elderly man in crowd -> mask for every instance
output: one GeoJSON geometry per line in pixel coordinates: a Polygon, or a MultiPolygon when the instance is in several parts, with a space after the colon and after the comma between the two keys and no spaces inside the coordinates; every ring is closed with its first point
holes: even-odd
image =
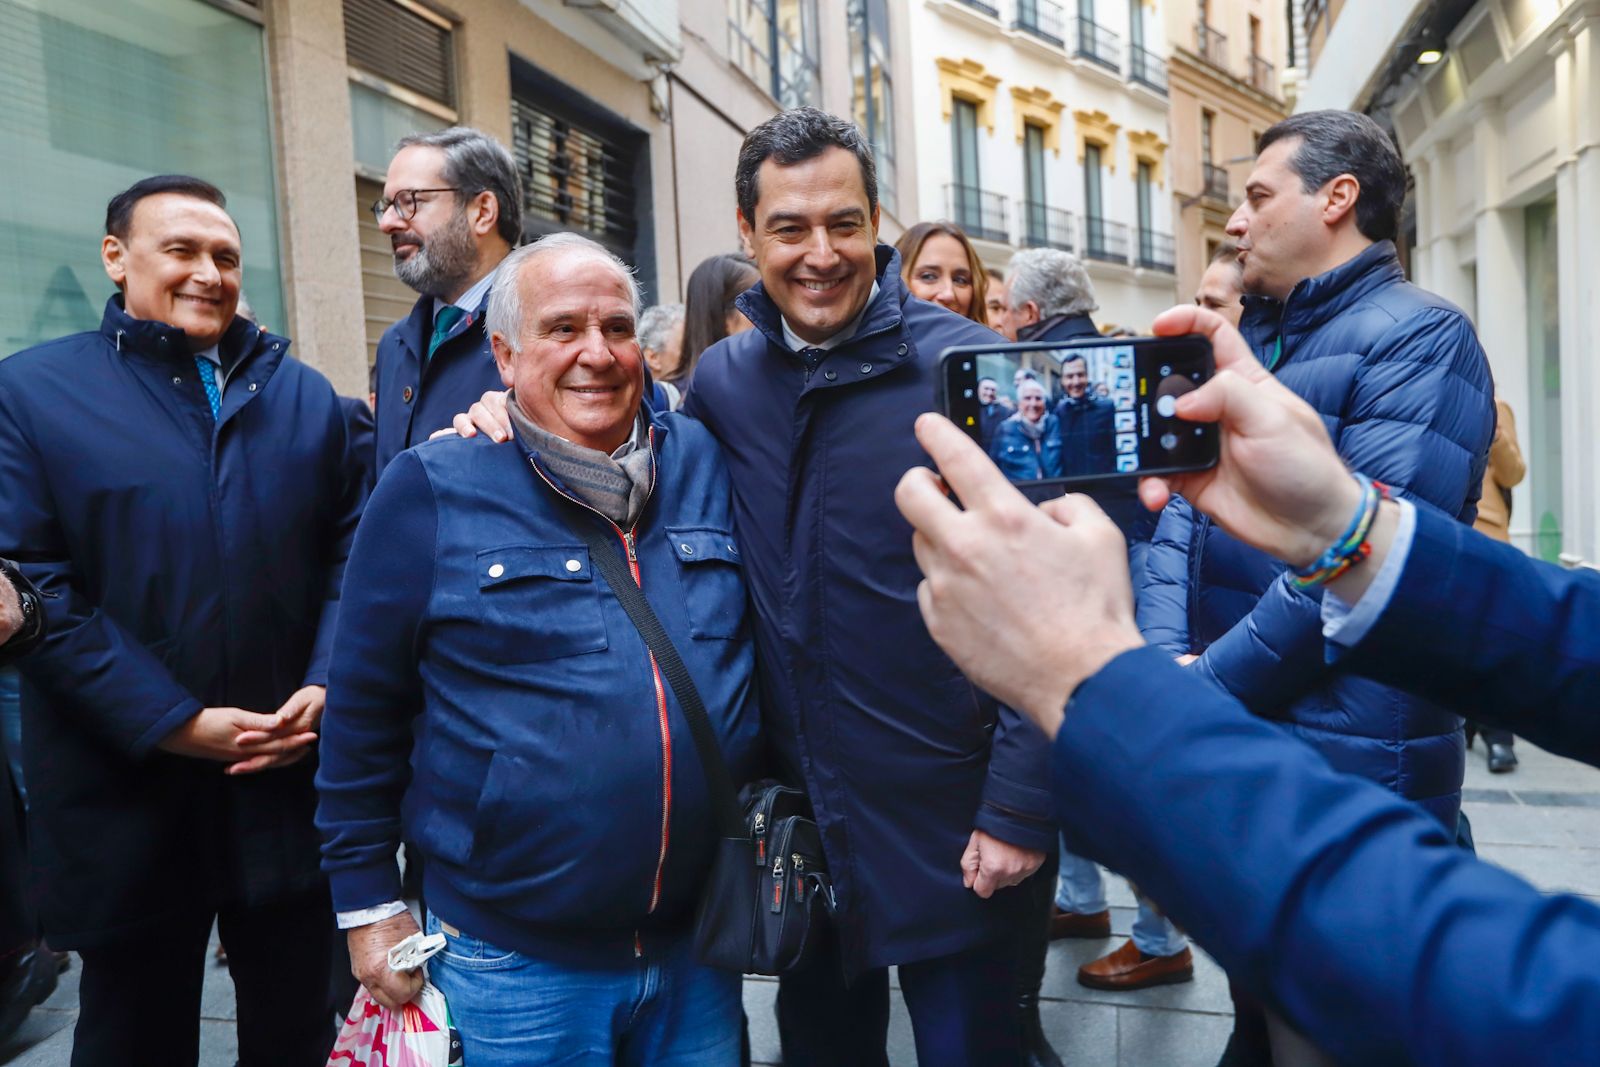
{"type": "Polygon", "coordinates": [[[1098,308],[1092,283],[1082,263],[1072,254],[1055,249],[1041,248],[1021,251],[1012,257],[1007,273],[1006,305],[1004,310],[1003,331],[1008,337],[1020,341],[1060,341],[1099,337],[1099,332],[1090,314],[1098,308]]]}
{"type": "Polygon", "coordinates": [[[421,976],[388,971],[385,952],[417,928],[402,903],[395,851],[403,832],[422,852],[429,932],[443,931],[449,947],[429,964],[431,980],[446,994],[470,1063],[484,1067],[567,1062],[577,1049],[605,1064],[736,1065],[740,1055],[740,978],[694,962],[687,931],[711,859],[716,831],[705,776],[677,698],[574,527],[594,523],[614,542],[695,680],[736,780],[749,768],[758,726],[750,631],[722,452],[701,425],[641,404],[645,378],[635,328],[639,294],[628,269],[588,239],[561,233],[519,250],[506,261],[489,302],[489,327],[514,430],[509,440],[445,437],[404,453],[384,472],[356,540],[330,687],[318,821],[326,836],[324,859],[355,971],[380,1002],[395,1006],[414,995],[421,976]]]}
{"type": "Polygon", "coordinates": [[[381,471],[397,454],[449,425],[450,417],[486,390],[498,386],[499,378],[485,326],[486,303],[498,266],[521,239],[521,191],[514,161],[500,141],[476,129],[457,127],[402,139],[388,169],[383,196],[372,205],[379,227],[392,240],[395,275],[420,295],[410,315],[391,326],[379,341],[374,376],[377,469],[381,471]]]}
{"type": "Polygon", "coordinates": [[[1017,387],[1018,411],[997,425],[989,451],[1000,469],[1012,480],[1033,480],[1057,477],[1061,474],[1062,442],[1057,416],[1047,412],[1048,400],[1045,387],[1036,380],[1024,379],[1017,387]]]}
{"type": "Polygon", "coordinates": [[[240,1062],[245,1065],[322,1064],[333,1041],[328,977],[334,940],[325,881],[318,870],[311,746],[316,739],[345,559],[364,497],[363,475],[339,399],[323,376],[288,356],[289,343],[236,315],[243,257],[239,234],[218,188],[190,176],[166,175],[142,180],[110,200],[102,262],[116,288],[98,330],[56,340],[0,362],[0,552],[22,554],[22,570],[43,589],[51,631],[21,663],[31,851],[45,932],[54,947],[79,951],[83,964],[73,1062],[78,1067],[153,1058],[174,1065],[197,1062],[203,960],[214,919],[226,944],[237,994],[240,1062]]]}
{"type": "MultiPolygon", "coordinates": [[[[1039,868],[1053,839],[1040,734],[972,688],[934,647],[916,611],[916,567],[908,529],[893,510],[892,491],[901,467],[923,459],[910,427],[933,397],[938,353],[950,345],[994,342],[991,331],[904,289],[894,248],[877,243],[877,188],[873,156],[854,124],[809,107],[777,114],[746,136],[735,175],[739,225],[761,271],[761,282],[736,304],[756,328],[718,342],[701,358],[685,406],[726,449],[761,654],[764,723],[782,776],[807,790],[821,831],[838,904],[835,922],[804,966],[782,976],[777,1009],[784,1062],[791,1066],[886,1063],[890,965],[896,965],[923,1066],[1018,1063],[1023,1037],[1015,989],[1019,936],[1035,914],[1017,887],[1039,868]]],[[[506,437],[501,393],[456,420],[458,430],[506,437]]]]}
{"type": "Polygon", "coordinates": [[[657,410],[676,410],[681,404],[682,394],[677,385],[663,379],[675,375],[681,362],[685,327],[685,305],[681,303],[660,304],[646,309],[639,319],[638,340],[646,364],[654,381],[654,395],[650,398],[657,410]]]}

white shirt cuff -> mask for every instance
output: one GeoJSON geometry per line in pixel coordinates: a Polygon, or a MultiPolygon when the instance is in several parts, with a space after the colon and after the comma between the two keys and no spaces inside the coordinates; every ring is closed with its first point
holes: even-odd
{"type": "Polygon", "coordinates": [[[408,910],[406,905],[401,900],[395,900],[386,903],[363,909],[336,913],[337,929],[346,930],[373,924],[400,914],[408,910]]]}
{"type": "MultiPolygon", "coordinates": [[[[1331,589],[1323,589],[1321,613],[1325,640],[1341,649],[1353,649],[1366,635],[1381,616],[1392,598],[1412,546],[1416,524],[1415,505],[1403,499],[1398,502],[1400,512],[1397,529],[1389,551],[1374,579],[1354,605],[1348,604],[1331,589]]],[[[1336,654],[1337,649],[1330,649],[1330,654],[1336,654]]]]}

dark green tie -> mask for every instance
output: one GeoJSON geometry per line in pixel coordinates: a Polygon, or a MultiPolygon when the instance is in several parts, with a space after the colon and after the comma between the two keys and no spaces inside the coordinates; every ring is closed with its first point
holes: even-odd
{"type": "Polygon", "coordinates": [[[463,309],[454,305],[447,305],[438,312],[436,318],[432,335],[429,343],[428,354],[430,358],[442,342],[450,336],[454,328],[466,313],[463,309]]]}

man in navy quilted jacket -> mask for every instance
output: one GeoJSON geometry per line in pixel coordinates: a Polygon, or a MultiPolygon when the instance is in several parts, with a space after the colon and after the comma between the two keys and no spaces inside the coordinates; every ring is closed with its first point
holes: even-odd
{"type": "MultiPolygon", "coordinates": [[[[1318,411],[1345,463],[1387,484],[1398,496],[1421,500],[1464,522],[1472,522],[1495,419],[1489,366],[1470,322],[1459,308],[1406,282],[1394,245],[1405,184],[1404,167],[1388,135],[1368,117],[1352,112],[1320,111],[1298,114],[1270,128],[1260,139],[1258,160],[1226,232],[1237,242],[1246,294],[1241,331],[1262,363],[1318,411]]],[[[1179,501],[1167,508],[1151,548],[1138,619],[1148,639],[1187,661],[1196,673],[1317,748],[1336,769],[1366,777],[1423,806],[1454,833],[1464,770],[1464,744],[1460,718],[1442,707],[1324,663],[1318,600],[1290,588],[1281,564],[1231,538],[1179,501]]]]}

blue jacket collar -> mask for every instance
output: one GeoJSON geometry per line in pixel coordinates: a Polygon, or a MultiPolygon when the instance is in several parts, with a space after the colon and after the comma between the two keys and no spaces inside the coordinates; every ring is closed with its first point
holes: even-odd
{"type": "Polygon", "coordinates": [[[1311,332],[1376,290],[1403,281],[1404,275],[1394,243],[1384,240],[1371,245],[1350,260],[1319,275],[1301,280],[1282,303],[1267,297],[1245,296],[1241,331],[1259,354],[1281,334],[1285,347],[1278,363],[1289,357],[1295,337],[1311,332]]]}
{"type": "MultiPolygon", "coordinates": [[[[187,337],[182,330],[159,321],[134,318],[124,310],[122,294],[117,293],[108,300],[99,331],[117,350],[159,360],[169,359],[187,363],[193,356],[187,337]]],[[[225,365],[231,366],[255,350],[265,341],[275,341],[285,350],[288,345],[287,339],[268,333],[246,319],[236,316],[220,343],[225,365]]]]}
{"type": "MultiPolygon", "coordinates": [[[[875,249],[876,279],[880,288],[877,297],[868,307],[855,336],[841,347],[846,348],[864,339],[899,327],[903,320],[902,307],[908,295],[900,276],[900,257],[892,245],[878,244],[875,249]]],[[[759,282],[737,298],[736,305],[770,344],[786,352],[790,351],[783,336],[781,312],[766,292],[763,283],[759,282]]]]}
{"type": "Polygon", "coordinates": [[[1032,324],[1018,331],[1018,339],[1026,341],[1041,340],[1065,340],[1080,337],[1099,337],[1099,331],[1088,313],[1077,313],[1052,316],[1032,324]]]}

